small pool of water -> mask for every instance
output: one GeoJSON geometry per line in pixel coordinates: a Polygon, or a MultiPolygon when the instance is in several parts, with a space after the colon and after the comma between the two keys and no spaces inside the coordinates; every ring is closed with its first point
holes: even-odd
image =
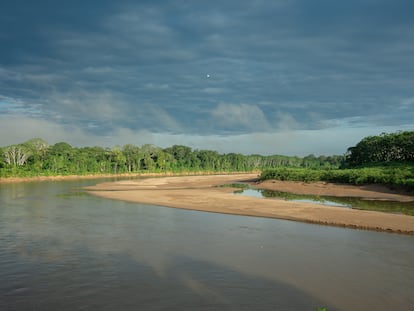
{"type": "Polygon", "coordinates": [[[332,201],[320,199],[320,200],[301,199],[300,199],[296,199],[298,200],[292,200],[290,201],[299,202],[312,203],[325,205],[330,206],[343,207],[352,208],[352,206],[348,204],[334,202],[332,201]]]}
{"type": "Polygon", "coordinates": [[[290,193],[270,190],[246,188],[235,192],[235,194],[259,198],[272,198],[281,199],[289,201],[310,203],[347,208],[367,210],[371,210],[410,215],[414,216],[414,202],[401,202],[393,201],[371,200],[365,200],[361,198],[353,197],[340,197],[326,196],[304,195],[290,193]]]}

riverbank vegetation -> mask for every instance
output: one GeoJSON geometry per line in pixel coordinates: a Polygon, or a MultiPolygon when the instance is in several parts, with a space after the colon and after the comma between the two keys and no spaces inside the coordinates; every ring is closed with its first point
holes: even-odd
{"type": "Polygon", "coordinates": [[[391,165],[382,165],[367,167],[362,167],[350,169],[315,169],[293,168],[285,168],[265,169],[261,174],[260,179],[265,180],[271,179],[282,180],[299,181],[310,182],[321,181],[337,183],[344,183],[357,185],[364,184],[383,184],[401,186],[414,187],[414,164],[406,162],[408,163],[394,163],[391,165]]]}
{"type": "Polygon", "coordinates": [[[243,172],[260,171],[266,168],[287,167],[310,167],[314,168],[329,167],[339,167],[343,160],[343,156],[318,156],[311,155],[304,157],[274,155],[270,156],[256,155],[244,155],[236,153],[221,154],[211,150],[194,150],[188,146],[176,145],[166,148],[149,145],[137,146],[129,144],[122,147],[107,148],[97,147],[73,147],[67,143],[62,142],[51,145],[41,139],[32,139],[24,143],[0,148],[0,177],[20,177],[43,176],[100,174],[151,173],[212,172],[243,172]]]}
{"type": "Polygon", "coordinates": [[[408,131],[367,137],[361,140],[356,146],[350,147],[345,155],[319,156],[310,155],[303,157],[276,155],[245,155],[237,153],[222,154],[212,150],[194,150],[188,146],[176,145],[166,148],[149,145],[138,146],[130,144],[111,148],[93,147],[74,147],[65,142],[61,142],[51,145],[42,139],[36,138],[20,144],[0,147],[0,177],[17,177],[120,174],[151,173],[254,172],[261,172],[261,179],[273,179],[311,182],[316,181],[356,184],[375,183],[414,188],[414,131],[408,131]]]}
{"type": "Polygon", "coordinates": [[[391,134],[383,133],[378,136],[370,136],[363,139],[355,146],[348,148],[345,164],[348,167],[354,167],[366,165],[370,166],[383,163],[393,163],[414,162],[414,131],[403,131],[405,132],[389,133],[391,134]]]}
{"type": "Polygon", "coordinates": [[[414,189],[414,132],[399,132],[391,134],[384,134],[364,138],[354,147],[349,148],[344,160],[339,168],[321,168],[317,169],[309,168],[271,168],[263,170],[261,174],[261,179],[266,180],[270,179],[311,182],[320,181],[339,183],[344,183],[357,185],[364,184],[383,184],[414,189]]]}

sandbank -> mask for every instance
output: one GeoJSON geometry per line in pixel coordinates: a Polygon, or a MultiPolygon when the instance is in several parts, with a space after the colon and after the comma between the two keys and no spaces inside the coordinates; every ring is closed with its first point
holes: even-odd
{"type": "MultiPolygon", "coordinates": [[[[155,173],[149,173],[145,172],[143,173],[129,173],[107,174],[96,174],[74,175],[55,175],[47,176],[43,175],[27,177],[0,177],[0,184],[18,183],[27,182],[59,181],[80,180],[87,179],[110,178],[123,178],[146,177],[169,176],[184,176],[198,174],[194,172],[171,173],[167,172],[155,173]]],[[[210,174],[204,172],[202,174],[210,174]]]]}
{"type": "Polygon", "coordinates": [[[340,185],[325,183],[309,183],[272,181],[256,182],[257,174],[237,174],[229,175],[190,176],[146,178],[102,183],[85,188],[92,194],[107,198],[176,208],[228,214],[275,218],[319,224],[352,228],[400,233],[414,235],[414,217],[405,215],[327,206],[309,203],[285,201],[280,199],[262,198],[234,195],[234,188],[215,186],[239,182],[249,182],[253,187],[298,193],[345,196],[355,196],[372,199],[408,201],[414,201],[414,196],[394,193],[389,189],[379,187],[340,185]]]}

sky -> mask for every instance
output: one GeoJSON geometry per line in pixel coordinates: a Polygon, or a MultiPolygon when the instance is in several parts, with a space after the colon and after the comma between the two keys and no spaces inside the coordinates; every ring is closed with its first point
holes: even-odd
{"type": "Polygon", "coordinates": [[[39,136],[52,144],[63,141],[75,146],[112,146],[153,144],[162,148],[178,144],[198,149],[210,149],[225,153],[236,152],[245,154],[322,155],[343,154],[364,137],[403,130],[414,130],[414,0],[277,0],[141,1],[75,0],[69,1],[17,0],[2,2],[0,12],[0,146],[20,143],[39,136]]]}

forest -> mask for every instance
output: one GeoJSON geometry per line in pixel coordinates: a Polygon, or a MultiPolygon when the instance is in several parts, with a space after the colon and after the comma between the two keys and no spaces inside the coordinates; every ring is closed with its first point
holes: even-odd
{"type": "Polygon", "coordinates": [[[310,155],[302,158],[289,156],[275,155],[271,156],[253,155],[244,155],[236,153],[221,154],[212,150],[194,150],[188,146],[176,145],[166,148],[149,145],[139,146],[128,144],[121,147],[117,146],[112,148],[92,147],[73,147],[67,143],[61,142],[51,145],[39,138],[35,138],[20,144],[7,146],[0,148],[0,177],[21,176],[106,174],[161,172],[237,172],[260,171],[266,168],[285,167],[331,168],[340,166],[343,160],[343,156],[318,156],[310,155]]]}
{"type": "Polygon", "coordinates": [[[356,184],[383,184],[395,186],[400,186],[412,190],[414,189],[414,131],[404,131],[390,134],[384,133],[377,136],[371,136],[364,138],[355,146],[349,147],[341,165],[337,168],[319,169],[287,168],[267,168],[262,171],[261,176],[263,180],[269,179],[303,181],[307,182],[316,181],[356,184]]]}
{"type": "Polygon", "coordinates": [[[261,172],[261,179],[299,180],[304,181],[325,181],[357,184],[370,183],[379,183],[408,186],[414,186],[414,131],[399,132],[366,137],[353,147],[349,147],[344,155],[321,156],[309,155],[304,157],[277,155],[270,155],[266,156],[257,154],[247,155],[236,153],[221,154],[213,150],[194,150],[190,147],[182,145],[174,145],[170,147],[163,148],[148,144],[140,146],[128,144],[121,147],[105,148],[97,146],[91,147],[74,147],[64,141],[51,145],[41,138],[35,138],[19,144],[0,147],[0,177],[17,177],[102,174],[153,173],[253,172],[261,172]]]}

